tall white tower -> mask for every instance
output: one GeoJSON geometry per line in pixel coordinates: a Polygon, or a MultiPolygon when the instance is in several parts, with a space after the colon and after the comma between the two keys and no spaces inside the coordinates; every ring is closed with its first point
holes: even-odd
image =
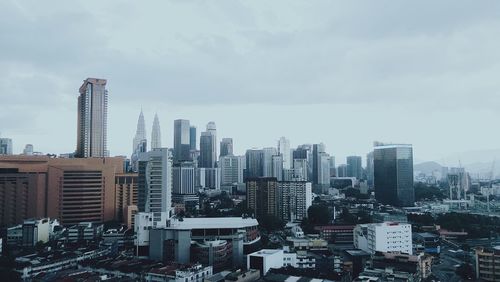
{"type": "Polygon", "coordinates": [[[151,143],[151,150],[158,148],[161,148],[161,136],[160,125],[159,120],[157,114],[155,114],[152,130],[151,143]]]}
{"type": "Polygon", "coordinates": [[[283,169],[290,169],[292,166],[291,162],[292,162],[291,158],[290,149],[290,143],[288,139],[284,137],[281,137],[278,141],[278,153],[283,156],[283,169]]]}

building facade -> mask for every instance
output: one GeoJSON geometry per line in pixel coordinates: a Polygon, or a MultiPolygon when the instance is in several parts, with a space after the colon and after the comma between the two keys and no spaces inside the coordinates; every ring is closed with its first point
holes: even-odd
{"type": "Polygon", "coordinates": [[[375,196],[378,202],[395,206],[413,206],[415,201],[413,182],[413,154],[411,145],[405,145],[397,144],[393,145],[377,144],[374,149],[374,178],[375,196]]]}
{"type": "Polygon", "coordinates": [[[83,158],[92,157],[105,157],[109,155],[107,148],[107,122],[108,100],[108,92],[106,88],[106,79],[91,78],[87,78],[83,83],[79,90],[78,104],[77,147],[75,156],[83,158]]]}

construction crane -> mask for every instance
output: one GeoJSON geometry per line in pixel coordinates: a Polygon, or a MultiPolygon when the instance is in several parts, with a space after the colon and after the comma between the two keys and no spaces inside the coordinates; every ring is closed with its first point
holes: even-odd
{"type": "Polygon", "coordinates": [[[494,159],[492,162],[492,164],[489,176],[489,181],[487,197],[487,208],[489,214],[490,212],[490,199],[491,189],[493,188],[494,172],[496,160],[494,159]]]}

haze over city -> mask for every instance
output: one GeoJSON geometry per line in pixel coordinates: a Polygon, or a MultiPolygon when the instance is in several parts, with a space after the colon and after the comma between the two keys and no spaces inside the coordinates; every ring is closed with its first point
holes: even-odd
{"type": "Polygon", "coordinates": [[[364,155],[371,150],[373,140],[413,144],[415,160],[439,160],[460,152],[498,148],[498,135],[491,125],[500,118],[499,79],[500,38],[491,35],[500,32],[499,2],[487,1],[482,5],[466,1],[425,1],[398,3],[387,1],[354,2],[330,1],[264,1],[221,1],[215,2],[173,1],[142,4],[88,1],[54,3],[3,1],[0,5],[0,64],[1,136],[14,139],[14,152],[20,153],[26,143],[33,143],[37,151],[48,153],[66,153],[75,151],[76,101],[82,80],[88,77],[99,77],[108,79],[109,98],[108,147],[112,155],[129,155],[138,114],[143,108],[149,133],[154,114],[158,113],[163,133],[162,139],[164,146],[173,147],[173,119],[184,118],[202,129],[208,121],[216,121],[219,137],[233,137],[236,154],[243,154],[246,148],[274,146],[281,135],[289,138],[292,145],[323,142],[340,163],[349,155],[364,155]]]}

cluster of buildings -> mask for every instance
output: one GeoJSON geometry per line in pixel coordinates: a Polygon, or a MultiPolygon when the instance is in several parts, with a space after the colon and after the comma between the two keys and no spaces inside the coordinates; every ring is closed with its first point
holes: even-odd
{"type": "MultiPolygon", "coordinates": [[[[20,248],[16,261],[17,271],[24,280],[41,276],[49,280],[63,273],[69,277],[101,277],[150,281],[255,281],[268,274],[283,278],[277,269],[284,269],[297,276],[324,275],[326,280],[347,273],[358,281],[388,281],[395,278],[415,281],[429,277],[431,259],[429,255],[440,244],[425,234],[415,239],[411,225],[380,213],[377,223],[340,225],[332,223],[314,226],[314,234],[305,234],[298,224],[308,219],[308,211],[316,196],[328,197],[345,188],[355,188],[368,195],[368,201],[399,207],[414,206],[412,145],[376,143],[368,156],[365,170],[360,156],[348,156],[345,165],[335,166],[335,158],[327,153],[325,144],[304,144],[291,149],[289,139],[282,136],[274,147],[248,149],[244,155],[234,155],[232,138],[217,139],[217,128],[215,122],[208,122],[204,131],[199,134],[189,120],[179,119],[174,121],[173,148],[162,147],[160,121],[155,114],[149,143],[143,111],[139,116],[130,159],[124,156],[110,157],[107,136],[108,93],[105,79],[87,78],[79,89],[77,143],[75,152],[58,156],[35,153],[32,145],[27,145],[22,155],[12,154],[12,140],[0,137],[0,226],[4,227],[0,247],[20,248]],[[243,202],[246,213],[227,217],[206,217],[202,210],[203,200],[222,193],[243,202]],[[266,248],[258,223],[270,217],[292,226],[284,238],[274,234],[265,234],[267,239],[276,236],[277,249],[266,248]],[[331,245],[348,246],[337,250],[331,245]],[[109,227],[111,221],[120,227],[109,227]]],[[[348,208],[359,209],[364,203],[348,208]]]]}

